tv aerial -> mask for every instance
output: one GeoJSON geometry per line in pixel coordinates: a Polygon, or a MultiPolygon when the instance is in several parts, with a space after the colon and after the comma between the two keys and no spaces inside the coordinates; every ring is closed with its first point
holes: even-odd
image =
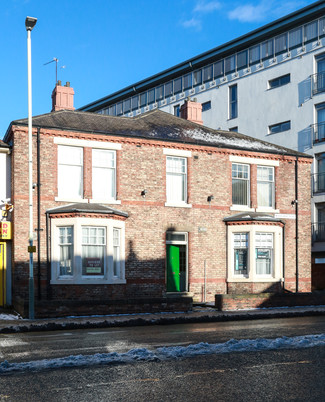
{"type": "MultiPolygon", "coordinates": [[[[58,65],[59,59],[55,57],[52,57],[54,58],[50,61],[43,64],[43,65],[47,65],[54,62],[56,63],[56,74],[55,85],[57,85],[58,79],[58,65]]],[[[66,66],[62,66],[59,68],[66,68],[66,66]]]]}

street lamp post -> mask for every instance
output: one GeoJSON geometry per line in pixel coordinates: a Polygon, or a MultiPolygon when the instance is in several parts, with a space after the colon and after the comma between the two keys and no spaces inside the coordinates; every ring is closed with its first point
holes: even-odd
{"type": "Polygon", "coordinates": [[[28,249],[29,253],[29,318],[32,319],[34,318],[34,286],[33,263],[33,253],[35,249],[33,245],[33,179],[32,144],[32,85],[31,62],[31,32],[37,22],[37,18],[30,17],[26,17],[25,24],[26,29],[27,33],[27,53],[28,75],[28,154],[29,176],[29,245],[28,249]]]}

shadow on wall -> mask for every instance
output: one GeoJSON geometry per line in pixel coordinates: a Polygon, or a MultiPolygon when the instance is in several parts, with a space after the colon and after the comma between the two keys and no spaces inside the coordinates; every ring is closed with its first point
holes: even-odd
{"type": "Polygon", "coordinates": [[[312,127],[308,127],[298,132],[298,151],[301,152],[305,152],[312,148],[313,144],[313,132],[312,127]]]}

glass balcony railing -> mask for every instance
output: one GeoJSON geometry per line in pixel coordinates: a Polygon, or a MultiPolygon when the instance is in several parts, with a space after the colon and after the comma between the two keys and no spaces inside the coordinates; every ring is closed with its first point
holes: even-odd
{"type": "Polygon", "coordinates": [[[314,95],[320,93],[325,92],[325,71],[313,75],[311,76],[312,88],[312,94],[314,95]]]}
{"type": "Polygon", "coordinates": [[[325,141],[325,122],[322,122],[312,125],[313,135],[313,142],[314,144],[320,142],[325,141]]]}
{"type": "Polygon", "coordinates": [[[324,192],[325,192],[325,173],[317,173],[311,175],[312,183],[312,190],[313,194],[324,192]]]}
{"type": "Polygon", "coordinates": [[[312,242],[325,242],[325,222],[320,222],[312,224],[312,242]]]}

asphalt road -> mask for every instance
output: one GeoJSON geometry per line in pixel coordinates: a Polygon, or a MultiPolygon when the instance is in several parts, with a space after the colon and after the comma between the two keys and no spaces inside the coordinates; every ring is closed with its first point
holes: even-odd
{"type": "Polygon", "coordinates": [[[155,349],[162,346],[188,345],[202,342],[215,343],[225,342],[232,338],[240,339],[273,338],[284,336],[292,336],[325,333],[325,316],[305,317],[228,322],[193,324],[186,324],[159,326],[82,330],[42,332],[14,334],[0,334],[0,361],[7,360],[11,362],[17,362],[62,357],[72,355],[117,352],[125,352],[134,348],[142,348],[155,349]]]}
{"type": "Polygon", "coordinates": [[[322,402],[325,396],[325,347],[308,349],[239,353],[203,356],[165,362],[140,362],[135,364],[51,370],[4,375],[0,377],[0,401],[43,401],[123,401],[127,402],[146,401],[186,401],[190,402],[213,401],[294,401],[322,402]]]}

